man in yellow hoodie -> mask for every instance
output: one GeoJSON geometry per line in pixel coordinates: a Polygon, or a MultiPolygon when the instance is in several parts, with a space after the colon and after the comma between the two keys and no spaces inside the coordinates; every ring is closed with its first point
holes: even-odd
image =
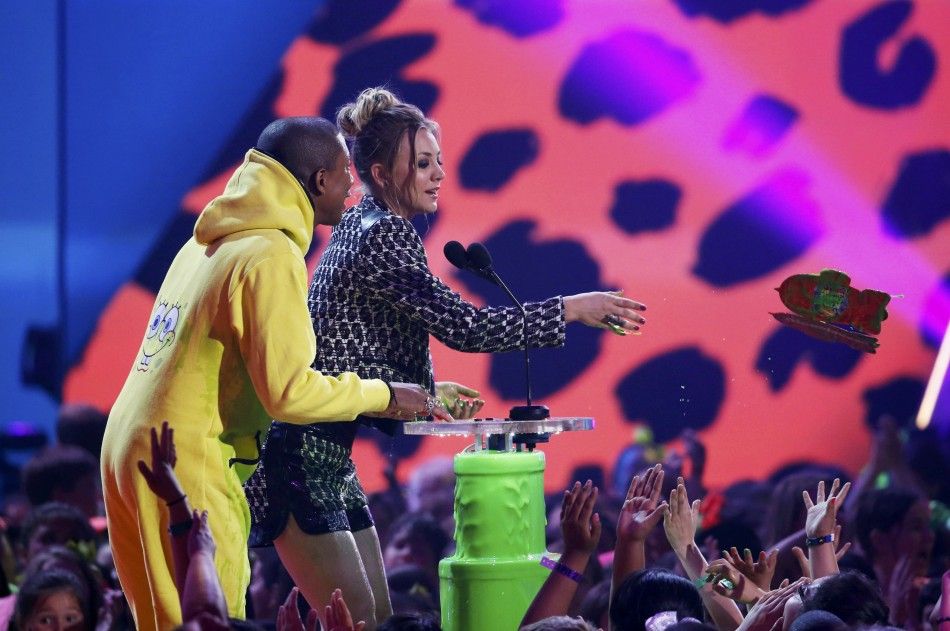
{"type": "MultiPolygon", "coordinates": [[[[277,120],[267,128],[230,179],[223,194],[210,202],[197,219],[194,233],[175,258],[160,289],[141,346],[125,384],[109,416],[102,451],[102,479],[110,539],[120,582],[131,605],[138,630],[169,629],[181,623],[179,596],[173,576],[168,510],[149,488],[136,466],[139,460],[151,461],[150,430],[167,421],[174,432],[178,455],[177,476],[192,505],[207,510],[217,549],[215,561],[231,616],[243,618],[250,573],[247,550],[250,517],[241,483],[251,472],[271,419],[303,424],[385,411],[388,417],[427,414],[448,417],[421,386],[362,379],[350,372],[330,378],[310,368],[315,355],[315,339],[307,305],[308,276],[304,258],[312,239],[314,224],[338,224],[352,183],[346,146],[333,123],[313,116],[277,120]]],[[[184,537],[188,530],[179,526],[171,534],[184,537]]]]}

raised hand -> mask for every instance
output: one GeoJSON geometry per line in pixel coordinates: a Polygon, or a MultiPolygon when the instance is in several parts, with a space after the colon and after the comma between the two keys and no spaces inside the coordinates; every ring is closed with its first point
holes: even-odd
{"type": "Polygon", "coordinates": [[[767,591],[760,588],[749,578],[748,578],[725,558],[711,562],[706,569],[706,573],[711,579],[713,590],[720,594],[738,602],[749,603],[756,601],[767,591]]]}
{"type": "Polygon", "coordinates": [[[775,590],[767,593],[752,607],[736,631],[781,631],[783,627],[783,620],[782,616],[786,602],[795,595],[799,587],[811,581],[803,577],[794,583],[786,584],[775,590]]]}
{"type": "Polygon", "coordinates": [[[483,408],[485,401],[479,398],[480,393],[476,390],[454,382],[436,382],[435,386],[437,395],[448,412],[456,419],[471,419],[483,408]],[[464,396],[470,398],[462,398],[464,396]]]}
{"type": "Polygon", "coordinates": [[[137,461],[138,468],[150,489],[161,499],[167,503],[180,499],[184,495],[179,482],[174,473],[174,469],[177,459],[174,441],[174,431],[165,420],[162,425],[160,435],[153,426],[150,430],[151,446],[151,469],[143,460],[137,461]]]}
{"type": "Polygon", "coordinates": [[[351,614],[343,598],[341,589],[336,589],[331,596],[331,603],[325,607],[325,612],[327,631],[362,631],[366,624],[363,620],[354,624],[351,614]]]}
{"type": "Polygon", "coordinates": [[[678,557],[684,556],[687,548],[693,542],[700,525],[700,516],[699,511],[700,501],[696,500],[690,505],[683,478],[679,477],[675,488],[670,492],[669,505],[664,515],[664,527],[669,543],[678,557]]]}
{"type": "Polygon", "coordinates": [[[826,498],[824,481],[819,482],[814,503],[807,490],[803,491],[803,498],[807,511],[805,532],[807,537],[822,537],[835,532],[837,510],[842,506],[851,486],[850,481],[841,487],[840,480],[836,478],[833,482],[830,491],[826,498]]]}
{"type": "MultiPolygon", "coordinates": [[[[840,561],[843,556],[849,551],[852,546],[851,542],[847,542],[842,545],[841,539],[842,525],[836,525],[834,535],[834,539],[833,543],[835,551],[835,562],[840,561]]],[[[798,546],[794,546],[791,550],[799,564],[803,577],[812,578],[808,557],[802,548],[798,546]]]]}
{"type": "Polygon", "coordinates": [[[577,321],[596,328],[610,328],[621,333],[638,331],[646,321],[639,313],[646,310],[646,305],[622,296],[622,290],[613,292],[592,292],[564,297],[565,317],[567,322],[577,321]]]}
{"type": "Polygon", "coordinates": [[[200,515],[196,508],[192,514],[192,523],[187,542],[189,556],[193,556],[200,553],[205,553],[213,558],[216,551],[216,545],[208,525],[208,514],[207,510],[201,511],[200,515]]]}
{"type": "Polygon", "coordinates": [[[665,474],[661,465],[657,464],[650,468],[642,475],[635,475],[631,481],[617,522],[617,541],[645,541],[650,533],[663,517],[667,504],[660,501],[660,495],[665,474]]]}
{"type": "Polygon", "coordinates": [[[296,586],[292,588],[284,602],[279,608],[276,623],[276,631],[316,631],[318,628],[318,615],[316,609],[311,609],[308,613],[305,625],[299,613],[298,603],[299,590],[296,586]]]}
{"type": "Polygon", "coordinates": [[[413,420],[417,418],[430,416],[437,420],[452,421],[453,418],[439,398],[431,395],[419,385],[399,382],[392,382],[388,385],[392,388],[393,394],[389,406],[383,412],[366,414],[366,416],[377,416],[407,420],[413,420]]]}
{"type": "Polygon", "coordinates": [[[565,548],[564,555],[568,556],[572,553],[592,554],[599,544],[601,533],[601,525],[599,514],[593,512],[598,494],[598,487],[591,485],[593,481],[589,480],[583,485],[576,481],[573,487],[565,492],[562,504],[561,515],[561,527],[565,548]]]}
{"type": "Polygon", "coordinates": [[[721,551],[723,558],[727,560],[744,576],[750,580],[759,588],[764,591],[768,591],[771,587],[771,583],[776,567],[778,549],[771,550],[768,554],[764,551],[760,551],[757,561],[753,556],[750,549],[746,548],[741,556],[735,546],[730,549],[721,551]]]}

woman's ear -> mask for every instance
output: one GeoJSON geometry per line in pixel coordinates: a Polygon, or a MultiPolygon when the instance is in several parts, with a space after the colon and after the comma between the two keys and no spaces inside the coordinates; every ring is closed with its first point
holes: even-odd
{"type": "Polygon", "coordinates": [[[373,182],[379,190],[384,190],[388,188],[388,175],[383,165],[379,163],[376,163],[370,166],[370,174],[373,180],[373,182]]]}

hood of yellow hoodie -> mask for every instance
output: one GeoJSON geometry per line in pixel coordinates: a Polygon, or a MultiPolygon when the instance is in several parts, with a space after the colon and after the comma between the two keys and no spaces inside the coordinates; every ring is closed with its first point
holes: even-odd
{"type": "Polygon", "coordinates": [[[313,236],[314,222],[313,208],[302,186],[286,168],[273,158],[255,149],[247,151],[243,164],[232,175],[223,193],[208,204],[198,217],[194,230],[195,240],[206,245],[229,235],[248,230],[269,229],[282,230],[300,249],[302,254],[306,254],[313,236]]]}

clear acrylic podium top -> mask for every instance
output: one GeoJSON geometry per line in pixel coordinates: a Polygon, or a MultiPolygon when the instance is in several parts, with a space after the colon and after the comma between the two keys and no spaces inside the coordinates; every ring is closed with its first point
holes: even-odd
{"type": "Polygon", "coordinates": [[[424,421],[403,423],[404,433],[410,435],[463,436],[472,436],[474,440],[474,451],[481,451],[487,447],[488,436],[502,436],[504,441],[504,451],[520,451],[523,443],[547,442],[546,435],[555,434],[567,431],[581,431],[593,429],[595,425],[593,417],[550,417],[542,420],[515,420],[496,418],[472,419],[447,422],[438,422],[424,421]],[[533,437],[546,436],[539,440],[529,440],[533,437]],[[529,437],[528,441],[521,441],[518,437],[529,437]]]}

